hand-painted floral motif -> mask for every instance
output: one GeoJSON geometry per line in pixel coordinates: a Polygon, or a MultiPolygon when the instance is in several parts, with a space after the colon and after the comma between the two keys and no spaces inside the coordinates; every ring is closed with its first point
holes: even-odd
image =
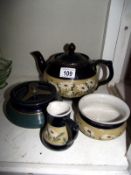
{"type": "Polygon", "coordinates": [[[48,124],[45,129],[44,136],[45,140],[49,143],[55,145],[64,145],[66,144],[68,140],[68,136],[67,132],[66,127],[62,127],[58,128],[50,125],[48,124]]]}
{"type": "Polygon", "coordinates": [[[83,92],[87,92],[88,90],[88,88],[86,84],[77,84],[75,87],[78,91],[83,92]]]}
{"type": "Polygon", "coordinates": [[[87,79],[77,80],[71,80],[65,79],[55,78],[47,74],[45,76],[45,80],[49,80],[47,81],[51,83],[51,84],[55,86],[59,94],[64,97],[69,98],[80,97],[89,93],[92,93],[96,88],[98,84],[98,82],[96,78],[96,75],[92,77],[87,79]]]}
{"type": "Polygon", "coordinates": [[[58,86],[58,87],[64,91],[66,91],[67,89],[67,91],[72,89],[73,87],[73,83],[64,81],[63,81],[59,83],[58,86]]]}
{"type": "Polygon", "coordinates": [[[118,128],[110,129],[106,129],[105,131],[105,129],[93,127],[93,126],[87,123],[81,118],[79,113],[77,113],[76,117],[76,121],[79,126],[79,128],[84,135],[85,133],[85,135],[98,140],[110,140],[115,138],[121,135],[124,131],[126,127],[126,123],[125,123],[119,127],[118,128]]]}

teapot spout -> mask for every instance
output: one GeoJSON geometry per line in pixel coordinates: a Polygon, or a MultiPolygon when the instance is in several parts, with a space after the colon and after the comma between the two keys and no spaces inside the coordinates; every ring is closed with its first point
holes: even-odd
{"type": "Polygon", "coordinates": [[[37,68],[40,73],[40,74],[44,74],[43,73],[46,67],[46,63],[44,58],[42,54],[38,51],[33,51],[32,53],[31,51],[31,55],[34,57],[36,64],[37,68]]]}

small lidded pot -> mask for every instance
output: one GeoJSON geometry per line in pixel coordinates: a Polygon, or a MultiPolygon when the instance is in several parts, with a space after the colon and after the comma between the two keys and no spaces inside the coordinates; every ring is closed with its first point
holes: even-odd
{"type": "Polygon", "coordinates": [[[27,128],[42,128],[45,123],[45,118],[46,108],[49,102],[50,102],[57,99],[58,98],[56,90],[54,86],[48,83],[46,83],[42,81],[27,81],[29,82],[24,82],[17,85],[12,89],[10,94],[10,98],[6,105],[6,115],[9,120],[13,123],[19,126],[27,128]]]}
{"type": "Polygon", "coordinates": [[[119,136],[125,131],[126,127],[126,122],[130,115],[130,110],[128,106],[124,101],[119,98],[112,95],[106,94],[91,94],[85,96],[81,98],[78,105],[79,111],[76,116],[76,120],[82,133],[92,138],[99,140],[110,140],[115,138],[119,136]]]}

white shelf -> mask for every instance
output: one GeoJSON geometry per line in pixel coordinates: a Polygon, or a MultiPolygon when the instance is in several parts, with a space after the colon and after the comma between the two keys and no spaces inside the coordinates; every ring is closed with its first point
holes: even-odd
{"type": "MultiPolygon", "coordinates": [[[[0,171],[17,172],[35,173],[56,174],[61,174],[65,171],[65,174],[85,174],[89,172],[94,174],[100,171],[106,174],[115,172],[116,175],[118,171],[119,175],[123,172],[127,175],[128,162],[126,156],[126,131],[119,137],[113,140],[109,141],[101,141],[92,139],[86,136],[80,132],[76,140],[72,146],[68,149],[64,151],[53,151],[46,148],[41,142],[39,137],[40,129],[26,129],[15,125],[8,121],[6,117],[3,112],[3,108],[4,96],[5,92],[11,84],[18,82],[28,80],[27,76],[22,78],[17,78],[9,83],[8,87],[3,90],[0,91],[0,102],[1,100],[0,107],[0,171]]],[[[105,86],[100,87],[96,93],[102,92],[107,93],[105,86]]],[[[29,77],[29,80],[34,78],[29,77]]]]}

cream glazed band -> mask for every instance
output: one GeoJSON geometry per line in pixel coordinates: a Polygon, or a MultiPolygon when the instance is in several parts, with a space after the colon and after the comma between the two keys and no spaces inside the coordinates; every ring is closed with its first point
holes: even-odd
{"type": "Polygon", "coordinates": [[[119,136],[125,131],[127,124],[126,122],[121,125],[120,126],[116,128],[108,129],[97,128],[87,123],[80,117],[79,113],[77,113],[76,118],[76,122],[78,123],[80,131],[87,136],[88,136],[95,139],[100,140],[111,140],[119,136]]]}
{"type": "Polygon", "coordinates": [[[80,97],[87,94],[92,92],[96,89],[98,84],[98,80],[97,75],[95,75],[90,78],[78,80],[72,80],[57,78],[51,76],[46,73],[45,73],[43,78],[46,82],[47,81],[53,85],[54,85],[57,90],[61,96],[69,98],[80,97]]]}

